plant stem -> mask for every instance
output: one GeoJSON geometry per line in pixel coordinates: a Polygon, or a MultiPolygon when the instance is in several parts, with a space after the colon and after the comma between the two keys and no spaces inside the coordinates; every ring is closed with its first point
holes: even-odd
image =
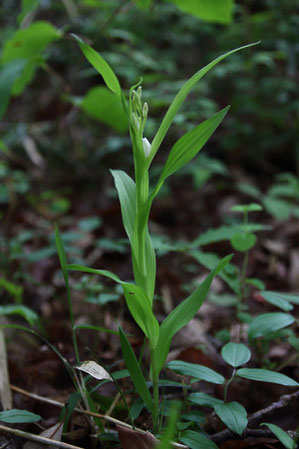
{"type": "Polygon", "coordinates": [[[156,367],[156,357],[155,348],[151,349],[151,365],[152,371],[153,393],[153,400],[154,406],[153,417],[154,433],[158,433],[159,423],[159,394],[158,375],[156,367]]]}
{"type": "Polygon", "coordinates": [[[228,390],[229,386],[234,379],[235,378],[236,368],[234,368],[231,378],[226,382],[224,390],[224,402],[228,402],[227,401],[228,390]]]}

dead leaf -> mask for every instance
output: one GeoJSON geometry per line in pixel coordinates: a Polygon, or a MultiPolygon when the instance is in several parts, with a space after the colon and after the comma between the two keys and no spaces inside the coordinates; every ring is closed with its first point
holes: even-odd
{"type": "Polygon", "coordinates": [[[87,373],[93,377],[99,380],[106,379],[113,381],[113,380],[109,373],[101,366],[95,362],[93,361],[84,361],[80,366],[76,367],[77,369],[87,373]]]}
{"type": "MultiPolygon", "coordinates": [[[[58,423],[45,430],[38,435],[40,436],[51,439],[55,441],[61,441],[63,427],[63,423],[58,423]]],[[[23,449],[53,449],[53,446],[47,445],[45,448],[44,444],[37,443],[32,441],[28,441],[23,445],[23,449]]]]}
{"type": "Polygon", "coordinates": [[[153,449],[157,445],[158,441],[150,432],[140,433],[129,428],[117,425],[116,427],[117,429],[119,438],[123,449],[153,449]]]}

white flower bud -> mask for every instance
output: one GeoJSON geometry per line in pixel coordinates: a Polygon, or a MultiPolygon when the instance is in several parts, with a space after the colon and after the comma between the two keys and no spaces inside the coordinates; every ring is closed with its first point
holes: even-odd
{"type": "Polygon", "coordinates": [[[148,114],[149,108],[147,103],[145,102],[143,105],[142,111],[142,115],[143,119],[144,120],[146,121],[148,114]]]}
{"type": "Polygon", "coordinates": [[[143,148],[145,155],[145,156],[147,159],[150,154],[151,150],[151,145],[147,138],[143,137],[145,138],[142,138],[142,142],[143,148]]]}

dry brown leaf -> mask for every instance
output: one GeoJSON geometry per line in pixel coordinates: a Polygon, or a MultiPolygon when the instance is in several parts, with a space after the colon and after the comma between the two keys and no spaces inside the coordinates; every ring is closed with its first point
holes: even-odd
{"type": "MultiPolygon", "coordinates": [[[[61,441],[62,432],[63,428],[63,423],[59,422],[40,433],[39,436],[40,436],[51,439],[57,441],[61,441]]],[[[36,442],[30,441],[29,441],[24,444],[23,449],[45,449],[49,448],[53,449],[53,446],[47,445],[46,447],[42,444],[36,442]]]]}
{"type": "Polygon", "coordinates": [[[142,433],[137,432],[132,429],[117,425],[116,427],[117,429],[119,438],[123,449],[153,449],[157,445],[158,441],[150,432],[142,433]]]}

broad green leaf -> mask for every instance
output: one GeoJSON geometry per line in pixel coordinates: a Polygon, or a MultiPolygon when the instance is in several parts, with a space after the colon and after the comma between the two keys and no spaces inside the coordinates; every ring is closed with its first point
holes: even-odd
{"type": "Polygon", "coordinates": [[[232,236],[231,240],[231,244],[234,249],[241,252],[245,252],[252,248],[255,244],[257,239],[255,235],[251,233],[237,233],[232,236]]]}
{"type": "Polygon", "coordinates": [[[128,128],[127,118],[122,106],[121,99],[104,86],[99,86],[90,89],[79,104],[82,110],[95,119],[109,126],[118,132],[121,133],[125,132],[128,128]]]}
{"type": "Polygon", "coordinates": [[[10,409],[12,410],[8,410],[0,412],[0,421],[2,421],[8,423],[30,423],[42,420],[42,417],[29,411],[16,409],[10,409]]]}
{"type": "Polygon", "coordinates": [[[153,402],[148,389],[143,375],[139,364],[132,348],[124,332],[120,326],[119,332],[121,347],[125,362],[130,374],[133,383],[141,398],[145,403],[150,411],[153,412],[154,407],[153,402]]]}
{"type": "Polygon", "coordinates": [[[210,22],[219,23],[223,23],[223,24],[231,22],[233,13],[234,5],[234,0],[183,0],[169,0],[173,3],[176,4],[179,9],[185,13],[189,13],[203,20],[210,22]]]}
{"type": "Polygon", "coordinates": [[[174,360],[166,364],[166,367],[182,375],[190,376],[195,379],[199,379],[216,384],[222,384],[225,382],[225,378],[222,375],[211,369],[202,365],[190,363],[178,360],[174,360]]]}
{"type": "Polygon", "coordinates": [[[13,315],[15,314],[20,315],[32,326],[33,326],[38,323],[39,319],[38,315],[31,309],[26,306],[18,305],[8,305],[4,306],[0,306],[0,315],[13,315]]]}
{"type": "Polygon", "coordinates": [[[293,211],[294,207],[293,203],[285,200],[269,196],[266,196],[263,200],[263,202],[264,206],[268,213],[269,213],[277,220],[284,220],[288,219],[291,215],[293,211]]]}
{"type": "Polygon", "coordinates": [[[200,392],[196,392],[198,393],[193,393],[188,396],[188,400],[198,405],[205,406],[214,407],[214,405],[223,403],[223,401],[208,394],[200,392]]]}
{"type": "Polygon", "coordinates": [[[118,80],[115,74],[109,65],[100,54],[96,51],[90,46],[84,42],[76,35],[72,34],[72,35],[78,43],[82,52],[91,65],[92,65],[103,78],[108,88],[113,92],[119,97],[121,98],[121,88],[118,80]]]}
{"type": "Polygon", "coordinates": [[[250,324],[248,332],[249,339],[253,339],[258,337],[265,336],[272,332],[282,329],[288,326],[294,322],[294,317],[289,314],[277,312],[262,314],[256,317],[250,324]]]}
{"type": "Polygon", "coordinates": [[[17,59],[8,63],[1,68],[0,75],[0,96],[1,100],[0,107],[0,118],[1,120],[7,108],[9,101],[11,91],[15,80],[19,77],[23,70],[27,62],[27,59],[17,59]]]}
{"type": "MultiPolygon", "coordinates": [[[[287,312],[293,309],[293,305],[289,303],[287,299],[283,293],[268,291],[261,291],[260,294],[265,300],[271,304],[276,306],[287,312]]],[[[297,298],[299,298],[298,295],[297,298]]]]}
{"type": "Polygon", "coordinates": [[[261,369],[245,368],[237,370],[236,374],[241,377],[252,380],[273,383],[288,386],[298,386],[299,384],[295,381],[286,375],[269,370],[261,369]]]}
{"type": "Polygon", "coordinates": [[[275,424],[267,423],[262,423],[259,425],[264,425],[268,427],[274,434],[283,445],[288,449],[295,449],[296,447],[296,443],[286,432],[276,425],[275,424]]]}
{"type": "Polygon", "coordinates": [[[195,156],[201,149],[217,128],[225,116],[229,108],[228,106],[188,132],[175,143],[171,150],[156,187],[154,193],[156,195],[164,183],[165,179],[177,171],[184,166],[195,157],[195,156]]]}
{"type": "Polygon", "coordinates": [[[189,430],[183,431],[180,437],[180,441],[186,445],[191,449],[218,449],[218,446],[211,440],[205,435],[202,433],[189,430]]]}
{"type": "Polygon", "coordinates": [[[193,241],[193,246],[195,247],[202,246],[213,243],[226,240],[230,240],[232,236],[236,233],[236,230],[234,226],[220,226],[219,228],[211,229],[203,233],[193,241]]]}
{"type": "Polygon", "coordinates": [[[229,364],[234,367],[237,367],[246,363],[250,360],[251,356],[251,352],[248,347],[243,344],[239,343],[230,342],[223,346],[223,347],[221,351],[222,358],[229,364]]]}
{"type": "Polygon", "coordinates": [[[166,113],[166,114],[152,142],[151,148],[152,148],[148,163],[150,164],[159,148],[173,120],[185,99],[188,95],[196,83],[217,64],[228,56],[238,51],[252,46],[258,43],[254,43],[233,50],[222,55],[194,74],[183,86],[175,97],[166,113]]]}
{"type": "Polygon", "coordinates": [[[21,23],[26,16],[33,13],[39,6],[40,2],[40,0],[22,0],[22,8],[17,20],[18,20],[18,24],[22,24],[21,23]]]}
{"type": "Polygon", "coordinates": [[[27,62],[20,76],[15,80],[12,91],[12,95],[19,95],[25,87],[32,79],[37,68],[43,63],[43,59],[42,55],[47,46],[53,41],[62,37],[62,33],[48,22],[42,21],[36,21],[28,27],[29,28],[17,30],[14,34],[11,39],[7,40],[4,46],[1,58],[1,63],[5,64],[17,59],[25,59],[27,62]]]}
{"type": "Polygon", "coordinates": [[[227,264],[233,256],[229,255],[219,261],[217,265],[214,269],[206,278],[198,288],[193,293],[174,309],[170,313],[160,326],[160,334],[156,349],[157,357],[157,368],[159,372],[162,368],[167,356],[173,336],[193,318],[201,306],[207,294],[213,279],[227,264]]]}
{"type": "Polygon", "coordinates": [[[144,333],[149,340],[152,347],[156,346],[159,336],[159,324],[153,313],[150,300],[144,290],[139,286],[122,281],[114,274],[107,270],[95,269],[76,264],[65,265],[67,270],[77,271],[104,276],[113,280],[122,286],[127,305],[133,317],[144,333]]]}
{"type": "Polygon", "coordinates": [[[242,405],[237,402],[227,402],[229,403],[218,404],[214,406],[214,409],[219,418],[224,422],[229,429],[238,434],[241,435],[246,427],[248,422],[246,409],[242,405]]]}
{"type": "Polygon", "coordinates": [[[122,219],[125,230],[131,243],[133,266],[136,283],[140,285],[146,285],[148,296],[152,302],[154,294],[156,271],[156,257],[148,230],[145,231],[145,254],[144,254],[146,269],[146,275],[145,279],[140,269],[135,254],[135,249],[133,235],[134,237],[134,226],[136,218],[136,187],[135,183],[124,171],[118,170],[112,170],[111,172],[114,178],[115,185],[117,190],[121,207],[122,219]]]}
{"type": "Polygon", "coordinates": [[[235,212],[246,213],[257,211],[261,211],[263,209],[261,205],[257,203],[249,203],[251,204],[243,205],[235,205],[231,207],[231,211],[235,212]]]}
{"type": "Polygon", "coordinates": [[[134,0],[134,1],[140,8],[147,9],[151,6],[152,0],[134,0]]]}

